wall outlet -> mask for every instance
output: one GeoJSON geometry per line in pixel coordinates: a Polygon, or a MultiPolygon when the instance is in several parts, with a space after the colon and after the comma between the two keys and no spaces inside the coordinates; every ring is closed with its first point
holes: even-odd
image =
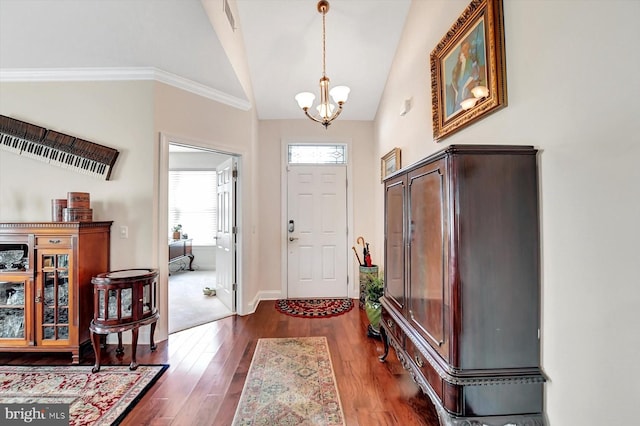
{"type": "Polygon", "coordinates": [[[127,239],[128,237],[128,227],[126,226],[120,226],[120,238],[123,239],[127,239]]]}

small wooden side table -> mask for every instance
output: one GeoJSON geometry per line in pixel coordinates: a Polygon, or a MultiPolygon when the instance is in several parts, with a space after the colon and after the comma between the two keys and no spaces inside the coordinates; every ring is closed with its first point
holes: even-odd
{"type": "Polygon", "coordinates": [[[116,353],[121,356],[124,352],[122,341],[122,332],[132,330],[132,356],[129,370],[135,370],[138,366],[136,359],[137,345],[139,326],[150,325],[150,347],[152,351],[156,349],[154,341],[154,332],[159,315],[157,304],[158,285],[157,283],[158,271],[154,269],[128,269],[103,273],[92,278],[94,293],[94,317],[90,324],[91,338],[96,360],[95,364],[92,370],[94,373],[100,371],[101,354],[100,343],[101,337],[110,333],[118,333],[118,346],[116,353]]]}
{"type": "Polygon", "coordinates": [[[179,239],[177,240],[169,240],[169,264],[180,260],[186,257],[190,258],[189,259],[189,265],[187,269],[190,271],[193,271],[193,265],[194,257],[192,247],[192,239],[179,239]]]}

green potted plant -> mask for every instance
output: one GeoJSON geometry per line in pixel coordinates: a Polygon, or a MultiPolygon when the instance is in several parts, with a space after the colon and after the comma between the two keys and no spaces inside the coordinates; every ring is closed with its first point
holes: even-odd
{"type": "Polygon", "coordinates": [[[378,338],[380,335],[379,325],[381,316],[381,304],[379,300],[383,295],[384,289],[384,281],[382,277],[376,274],[370,274],[370,275],[365,288],[365,311],[369,320],[370,324],[368,327],[368,336],[378,338]]]}
{"type": "Polygon", "coordinates": [[[181,237],[181,233],[182,225],[180,224],[178,224],[172,227],[173,235],[173,239],[175,240],[179,240],[181,237]]]}

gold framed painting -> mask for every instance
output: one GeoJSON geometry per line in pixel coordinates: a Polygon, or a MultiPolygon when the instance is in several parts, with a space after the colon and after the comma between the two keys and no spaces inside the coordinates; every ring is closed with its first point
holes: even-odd
{"type": "Polygon", "coordinates": [[[473,0],[430,54],[431,74],[433,135],[435,141],[439,141],[489,114],[506,106],[507,102],[503,13],[502,0],[473,0]]]}
{"type": "Polygon", "coordinates": [[[401,150],[398,148],[394,148],[388,153],[384,155],[381,159],[381,181],[383,181],[387,176],[401,168],[401,150]]]}

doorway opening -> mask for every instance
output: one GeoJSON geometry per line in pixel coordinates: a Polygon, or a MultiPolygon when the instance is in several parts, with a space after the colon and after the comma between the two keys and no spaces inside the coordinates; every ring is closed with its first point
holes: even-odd
{"type": "Polygon", "coordinates": [[[168,330],[169,334],[226,317],[234,314],[236,310],[237,265],[236,248],[236,218],[239,213],[235,200],[239,156],[171,139],[168,145],[167,210],[167,230],[169,245],[167,298],[168,302],[168,330]],[[224,181],[227,186],[218,185],[224,181]]]}
{"type": "Polygon", "coordinates": [[[347,243],[349,236],[348,208],[350,200],[348,182],[349,169],[346,144],[337,143],[288,143],[284,150],[287,156],[283,173],[283,212],[285,216],[286,252],[284,256],[286,287],[282,290],[286,298],[339,298],[350,297],[352,292],[350,288],[347,243]]]}

